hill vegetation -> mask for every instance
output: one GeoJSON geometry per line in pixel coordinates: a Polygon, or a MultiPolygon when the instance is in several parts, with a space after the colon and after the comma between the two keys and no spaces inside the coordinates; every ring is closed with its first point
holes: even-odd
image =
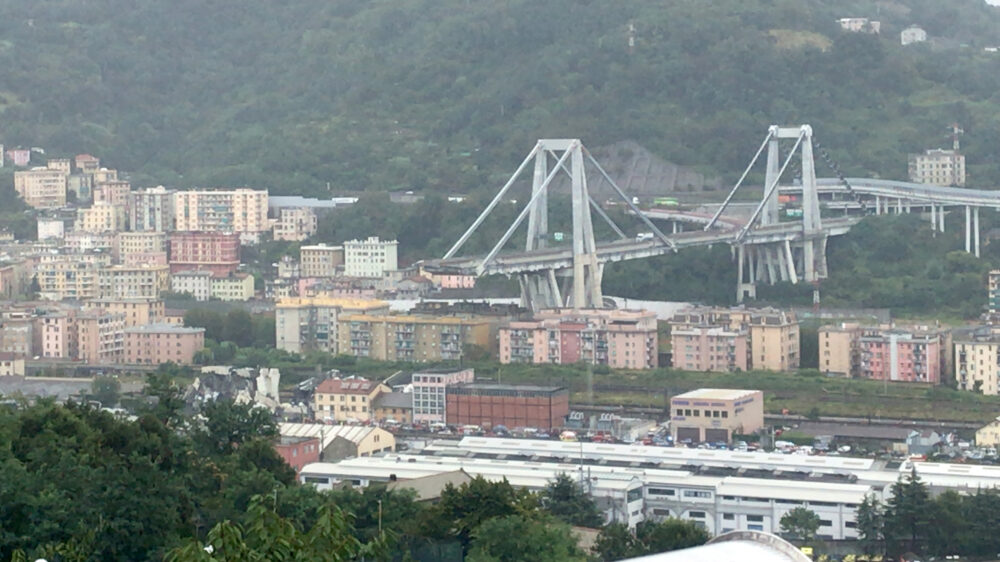
{"type": "Polygon", "coordinates": [[[990,159],[1000,139],[1000,58],[982,47],[999,44],[1000,11],[979,0],[920,0],[824,2],[820,0],[621,1],[437,0],[326,1],[209,3],[195,1],[51,0],[28,2],[0,1],[0,143],[43,147],[56,154],[87,152],[102,156],[109,165],[131,171],[137,184],[262,186],[279,193],[325,193],[328,181],[334,191],[411,189],[474,193],[496,186],[539,137],[574,136],[595,147],[630,138],[667,160],[730,178],[744,166],[768,124],[809,122],[847,173],[904,177],[906,153],[947,144],[945,127],[956,121],[962,125],[972,184],[1000,186],[1000,163],[990,159]],[[882,20],[882,36],[841,32],[836,17],[865,16],[882,20]],[[936,42],[902,48],[897,33],[910,24],[922,25],[936,42]],[[634,48],[628,48],[629,26],[634,25],[634,48]]]}

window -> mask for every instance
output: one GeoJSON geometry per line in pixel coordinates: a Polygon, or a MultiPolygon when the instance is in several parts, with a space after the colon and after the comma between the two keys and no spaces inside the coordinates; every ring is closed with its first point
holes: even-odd
{"type": "Polygon", "coordinates": [[[820,524],[821,526],[830,527],[832,526],[832,521],[830,520],[825,520],[821,519],[820,522],[820,524]]]}
{"type": "Polygon", "coordinates": [[[683,496],[687,498],[711,498],[713,493],[709,491],[691,490],[684,490],[683,496]]]}
{"type": "Polygon", "coordinates": [[[733,520],[735,519],[735,515],[731,513],[724,513],[723,515],[723,519],[726,520],[733,520]]]}
{"type": "Polygon", "coordinates": [[[671,496],[675,496],[675,489],[657,488],[649,488],[648,491],[649,495],[671,496]]]}
{"type": "Polygon", "coordinates": [[[748,530],[763,531],[763,525],[755,524],[750,524],[747,526],[748,530]]]}
{"type": "Polygon", "coordinates": [[[656,516],[666,517],[670,517],[672,512],[668,509],[656,508],[653,509],[653,514],[656,516]]]}
{"type": "Polygon", "coordinates": [[[763,522],[763,516],[759,515],[747,515],[746,518],[748,522],[763,522]]]}
{"type": "Polygon", "coordinates": [[[701,519],[705,518],[705,512],[703,511],[689,511],[687,515],[691,518],[697,518],[701,519]]]}
{"type": "Polygon", "coordinates": [[[844,524],[845,528],[856,528],[858,524],[854,521],[845,521],[844,524]]]}

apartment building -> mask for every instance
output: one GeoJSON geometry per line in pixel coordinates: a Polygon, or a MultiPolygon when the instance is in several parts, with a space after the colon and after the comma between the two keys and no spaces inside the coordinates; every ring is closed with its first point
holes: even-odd
{"type": "MultiPolygon", "coordinates": [[[[102,267],[92,262],[80,262],[67,259],[44,261],[38,264],[35,269],[35,277],[39,286],[39,298],[46,300],[56,300],[71,299],[80,300],[97,298],[99,294],[98,272],[102,267]]],[[[59,256],[66,258],[71,256],[59,256]]]]}
{"type": "Polygon", "coordinates": [[[211,298],[212,290],[212,274],[208,271],[181,271],[170,274],[170,290],[175,293],[182,294],[189,294],[197,301],[206,301],[211,298]]]}
{"type": "MultiPolygon", "coordinates": [[[[694,307],[680,311],[669,321],[671,332],[687,333],[694,329],[718,327],[730,332],[745,334],[749,352],[748,369],[757,370],[787,371],[797,369],[800,363],[800,335],[798,322],[793,313],[770,308],[753,309],[740,306],[731,308],[694,307]]],[[[718,358],[686,358],[687,353],[719,354],[718,345],[693,346],[691,351],[687,351],[688,343],[680,342],[686,350],[680,361],[701,365],[718,364],[718,358]]]]}
{"type": "Polygon", "coordinates": [[[798,369],[800,365],[800,337],[799,324],[793,313],[769,308],[767,309],[758,309],[748,316],[750,341],[751,363],[753,369],[782,372],[798,369]]]}
{"type": "Polygon", "coordinates": [[[62,248],[69,251],[79,253],[98,251],[105,253],[110,258],[112,257],[116,243],[117,234],[113,232],[94,233],[92,232],[74,232],[67,233],[64,237],[62,248]]]}
{"type": "Polygon", "coordinates": [[[131,186],[130,182],[116,179],[110,181],[96,182],[93,188],[93,204],[107,204],[117,207],[122,210],[123,216],[128,217],[127,210],[130,202],[129,197],[131,190],[131,186]]]}
{"type": "Polygon", "coordinates": [[[82,305],[84,311],[98,311],[109,314],[122,315],[124,323],[124,327],[128,328],[162,322],[165,316],[165,306],[163,300],[154,298],[124,298],[116,299],[107,298],[85,301],[82,305]]]}
{"type": "Polygon", "coordinates": [[[69,359],[78,357],[77,334],[75,322],[75,315],[70,312],[54,311],[33,318],[33,345],[35,354],[41,357],[57,359],[69,359]]]}
{"type": "Polygon", "coordinates": [[[921,154],[909,154],[908,159],[908,169],[910,181],[917,183],[945,186],[953,186],[964,187],[966,182],[965,156],[955,150],[945,149],[930,149],[921,154]]]}
{"type": "Polygon", "coordinates": [[[233,302],[246,301],[252,299],[254,295],[254,277],[247,273],[234,273],[224,277],[217,277],[213,276],[210,280],[210,290],[211,298],[229,302],[233,302]]]}
{"type": "Polygon", "coordinates": [[[568,364],[582,362],[605,365],[617,368],[645,369],[657,367],[657,326],[655,313],[649,311],[589,309],[585,310],[561,309],[551,309],[538,312],[531,321],[513,321],[499,328],[499,355],[501,363],[555,363],[568,364]]]}
{"type": "Polygon", "coordinates": [[[91,207],[78,209],[76,222],[74,227],[76,231],[93,233],[116,232],[124,230],[125,226],[125,216],[124,207],[104,202],[96,202],[91,207]]]}
{"type": "Polygon", "coordinates": [[[337,276],[338,270],[344,263],[344,248],[340,246],[329,246],[323,244],[300,247],[300,270],[302,278],[325,278],[337,276]]]}
{"type": "Polygon", "coordinates": [[[380,241],[378,237],[370,237],[365,240],[352,240],[344,242],[344,275],[349,277],[380,278],[384,276],[386,272],[398,269],[397,248],[398,244],[397,240],[387,241],[380,241]]]}
{"type": "Polygon", "coordinates": [[[395,315],[376,316],[363,314],[341,314],[337,320],[338,353],[389,361],[429,361],[458,360],[462,358],[464,345],[476,345],[486,349],[491,348],[491,323],[489,319],[478,317],[395,315]]]}
{"type": "Polygon", "coordinates": [[[100,167],[100,159],[88,154],[80,154],[75,156],[74,161],[75,167],[80,173],[87,174],[94,174],[100,167]]]}
{"type": "Polygon", "coordinates": [[[116,238],[116,257],[121,263],[137,265],[149,262],[158,265],[164,265],[168,264],[167,253],[167,236],[164,232],[148,231],[140,232],[118,232],[116,238]]]}
{"type": "Polygon", "coordinates": [[[904,46],[927,41],[928,37],[927,32],[923,29],[914,25],[903,30],[900,34],[901,45],[904,46]]]}
{"type": "Polygon", "coordinates": [[[128,208],[130,229],[139,232],[167,232],[174,229],[174,190],[169,190],[161,186],[130,192],[128,208]]]}
{"type": "Polygon", "coordinates": [[[240,246],[239,235],[235,233],[209,232],[175,232],[170,234],[169,264],[171,273],[194,270],[201,270],[208,271],[217,276],[226,276],[235,273],[240,263],[240,246]]]}
{"type": "Polygon", "coordinates": [[[318,226],[317,216],[313,209],[306,207],[294,207],[286,208],[282,207],[279,211],[279,215],[273,227],[273,236],[274,240],[302,241],[316,233],[318,226]]]}
{"type": "Polygon", "coordinates": [[[67,173],[58,168],[37,167],[24,171],[15,171],[14,176],[15,190],[28,206],[35,208],[58,208],[66,206],[67,178],[67,173]]]}
{"type": "Polygon", "coordinates": [[[431,369],[414,372],[411,377],[413,418],[413,422],[426,424],[439,423],[448,423],[446,403],[448,388],[456,384],[471,383],[475,380],[474,370],[470,368],[461,369],[431,369]]]}
{"type": "Polygon", "coordinates": [[[204,348],[205,328],[194,328],[162,323],[156,323],[131,327],[124,330],[124,351],[123,362],[127,364],[140,365],[158,365],[169,362],[180,365],[193,365],[195,354],[204,348]]]}
{"type": "Polygon", "coordinates": [[[861,325],[854,323],[842,323],[838,325],[821,326],[818,331],[819,353],[819,369],[826,374],[853,377],[860,376],[861,355],[860,342],[862,331],[861,325]]]}
{"type": "Polygon", "coordinates": [[[365,422],[371,420],[374,414],[373,401],[379,394],[391,392],[390,388],[382,383],[358,377],[334,378],[323,380],[315,389],[313,400],[313,408],[317,420],[332,420],[338,422],[365,422]]]}
{"type": "Polygon", "coordinates": [[[268,192],[264,190],[255,190],[244,188],[239,189],[201,190],[178,191],[174,193],[174,204],[175,230],[185,232],[258,233],[271,229],[267,218],[268,202],[268,192]]]}
{"type": "Polygon", "coordinates": [[[160,297],[161,292],[168,290],[170,286],[169,270],[167,266],[134,266],[118,265],[101,269],[98,273],[98,298],[120,299],[129,298],[149,298],[156,299],[160,297]]]}
{"type": "Polygon", "coordinates": [[[717,326],[693,326],[689,327],[677,327],[671,331],[672,366],[677,369],[692,371],[713,372],[726,372],[747,371],[749,362],[748,334],[744,331],[737,331],[717,326]]]}
{"type": "Polygon", "coordinates": [[[988,275],[988,305],[989,321],[992,323],[1000,318],[1000,270],[991,270],[988,275]]]}
{"type": "Polygon", "coordinates": [[[109,364],[121,362],[124,348],[123,337],[125,326],[124,315],[107,313],[100,311],[78,312],[75,319],[77,354],[74,358],[89,364],[109,364]]]}
{"type": "Polygon", "coordinates": [[[69,159],[61,158],[50,158],[47,163],[46,168],[52,170],[60,172],[67,175],[71,173],[71,163],[69,159]]]}
{"type": "Polygon", "coordinates": [[[955,340],[954,344],[955,356],[954,377],[959,389],[979,392],[986,395],[994,396],[1000,394],[1000,351],[1000,335],[989,333],[987,334],[972,334],[955,340]]]}
{"type": "Polygon", "coordinates": [[[276,304],[276,347],[292,353],[301,353],[309,351],[323,351],[335,354],[340,353],[338,342],[338,320],[341,315],[363,314],[373,316],[388,314],[390,306],[386,302],[369,299],[343,299],[322,297],[312,298],[282,298],[276,304]]]}
{"type": "Polygon", "coordinates": [[[860,351],[860,375],[868,379],[907,382],[922,382],[936,384],[941,383],[942,363],[942,336],[936,332],[875,327],[865,327],[862,332],[859,343],[860,351]]]}

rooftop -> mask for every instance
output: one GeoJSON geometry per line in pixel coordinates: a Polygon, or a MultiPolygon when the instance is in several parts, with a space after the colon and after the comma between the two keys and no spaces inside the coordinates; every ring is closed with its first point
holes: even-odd
{"type": "Polygon", "coordinates": [[[341,298],[321,297],[289,297],[280,299],[275,306],[279,308],[320,307],[334,307],[348,309],[375,309],[388,307],[388,303],[380,300],[372,299],[341,298]]]}
{"type": "Polygon", "coordinates": [[[755,390],[733,389],[724,389],[702,388],[674,396],[673,398],[695,399],[736,400],[756,394],[760,392],[755,390]]]}
{"type": "Polygon", "coordinates": [[[329,378],[318,384],[314,392],[326,394],[362,394],[367,395],[380,383],[362,378],[348,378],[344,379],[336,378],[329,378]]]}
{"type": "Polygon", "coordinates": [[[385,430],[376,427],[368,426],[331,425],[315,423],[279,423],[279,433],[282,438],[295,437],[320,438],[323,450],[337,438],[342,438],[357,444],[373,432],[379,432],[389,435],[385,430]]]}
{"type": "Polygon", "coordinates": [[[125,329],[125,333],[159,333],[182,334],[191,334],[204,333],[206,329],[202,328],[181,326],[176,324],[160,323],[130,327],[125,329]]]}

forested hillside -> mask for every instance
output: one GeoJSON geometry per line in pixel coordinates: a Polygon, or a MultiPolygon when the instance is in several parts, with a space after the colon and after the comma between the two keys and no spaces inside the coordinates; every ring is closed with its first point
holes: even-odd
{"type": "Polygon", "coordinates": [[[906,153],[947,144],[945,127],[956,121],[966,129],[963,146],[969,158],[970,184],[1000,186],[1000,164],[993,158],[1000,137],[1000,55],[982,49],[1000,43],[1000,11],[979,0],[824,1],[820,0],[620,0],[613,2],[569,0],[318,0],[225,2],[130,0],[0,0],[0,143],[44,147],[56,155],[91,151],[113,166],[132,172],[136,184],[262,186],[279,193],[323,193],[328,181],[334,191],[401,189],[476,192],[500,182],[539,137],[577,136],[593,147],[631,139],[663,159],[730,178],[747,162],[768,124],[810,122],[847,173],[905,176],[906,153]],[[882,36],[842,32],[834,20],[851,15],[882,20],[882,36]],[[925,26],[935,43],[900,47],[898,31],[913,23],[925,26]],[[635,48],[628,49],[629,24],[634,24],[635,48]]]}

